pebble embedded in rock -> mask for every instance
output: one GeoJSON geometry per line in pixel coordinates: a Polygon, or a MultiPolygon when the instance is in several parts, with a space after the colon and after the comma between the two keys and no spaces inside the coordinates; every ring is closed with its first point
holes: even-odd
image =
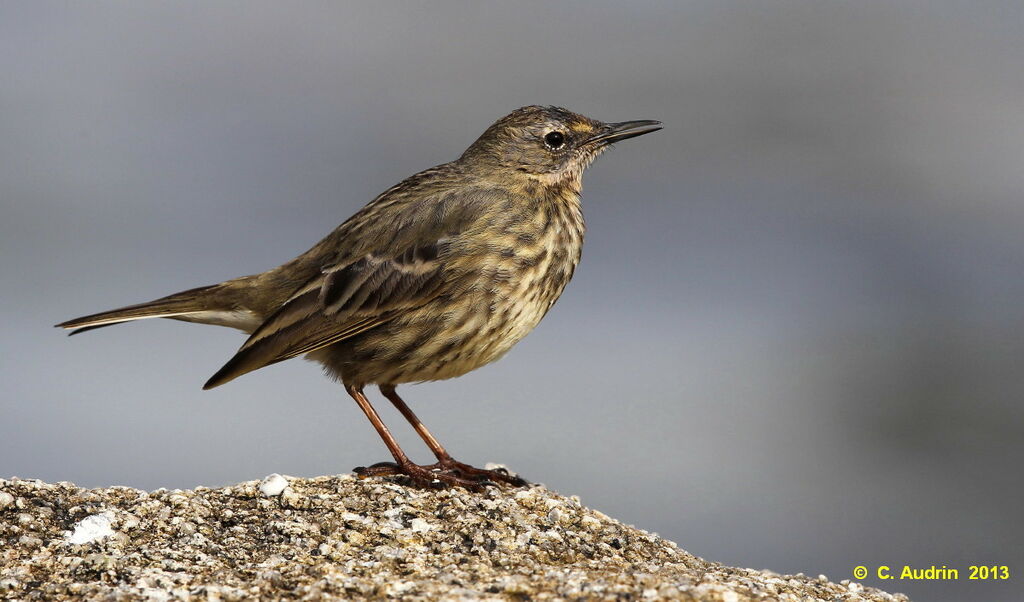
{"type": "Polygon", "coordinates": [[[266,497],[274,497],[280,495],[288,486],[288,480],[284,477],[276,473],[274,473],[264,478],[260,485],[260,490],[266,497]]]}
{"type": "Polygon", "coordinates": [[[73,531],[67,535],[67,542],[71,544],[87,544],[104,539],[113,535],[114,531],[111,527],[113,520],[113,515],[107,512],[86,517],[75,525],[73,531]]]}

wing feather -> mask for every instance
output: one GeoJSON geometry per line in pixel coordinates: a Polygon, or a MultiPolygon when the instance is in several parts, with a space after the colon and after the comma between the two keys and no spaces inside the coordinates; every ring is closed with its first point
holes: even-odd
{"type": "Polygon", "coordinates": [[[257,328],[234,356],[203,387],[208,389],[225,383],[247,372],[337,343],[367,331],[428,303],[441,292],[446,281],[443,257],[449,242],[445,237],[428,243],[413,245],[390,257],[371,253],[347,263],[326,267],[257,328]]]}

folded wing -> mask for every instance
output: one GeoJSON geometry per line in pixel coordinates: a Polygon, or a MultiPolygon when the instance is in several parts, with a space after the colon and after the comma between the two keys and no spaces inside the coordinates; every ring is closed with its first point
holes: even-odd
{"type": "Polygon", "coordinates": [[[448,245],[447,238],[413,244],[396,254],[369,253],[353,261],[326,267],[287,301],[256,330],[234,356],[204,386],[204,390],[216,387],[248,372],[337,343],[392,320],[406,312],[427,304],[442,291],[446,278],[443,259],[448,245]]]}

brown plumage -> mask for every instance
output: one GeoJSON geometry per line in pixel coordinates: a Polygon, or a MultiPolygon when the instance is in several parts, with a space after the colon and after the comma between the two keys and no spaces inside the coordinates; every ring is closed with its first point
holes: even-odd
{"type": "Polygon", "coordinates": [[[536,326],[562,293],[580,258],[585,228],[580,203],[581,177],[586,166],[613,142],[661,129],[654,120],[606,124],[556,107],[526,106],[497,121],[457,160],[423,171],[388,189],[300,257],[266,272],[179,293],[153,301],[71,320],[58,325],[76,332],[143,318],[158,317],[234,327],[251,334],[241,348],[203,387],[209,389],[265,366],[301,355],[322,363],[329,374],[341,380],[384,439],[396,461],[356,470],[363,475],[403,474],[419,486],[452,484],[476,488],[487,482],[526,483],[501,471],[484,471],[454,461],[395,393],[397,384],[453,378],[498,359],[536,326]],[[361,391],[375,383],[413,425],[439,460],[432,466],[415,466],[396,443],[361,391]]]}

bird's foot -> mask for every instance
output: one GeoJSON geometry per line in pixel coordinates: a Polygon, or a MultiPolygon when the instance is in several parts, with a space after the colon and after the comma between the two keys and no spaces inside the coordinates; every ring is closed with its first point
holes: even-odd
{"type": "Polygon", "coordinates": [[[511,473],[503,467],[492,469],[481,469],[458,461],[449,457],[429,466],[435,468],[454,473],[464,478],[510,485],[514,487],[523,487],[528,486],[529,482],[517,475],[511,473]]]}
{"type": "Polygon", "coordinates": [[[401,464],[393,462],[382,462],[366,467],[358,467],[353,470],[360,479],[376,476],[397,476],[405,478],[412,486],[427,489],[440,489],[457,486],[473,491],[481,491],[487,486],[496,486],[503,484],[518,486],[526,486],[528,482],[502,468],[494,470],[483,470],[450,459],[445,461],[423,466],[411,463],[401,464]]]}
{"type": "Polygon", "coordinates": [[[447,472],[437,468],[433,465],[423,466],[411,463],[404,465],[392,462],[381,462],[367,467],[355,467],[354,472],[359,478],[367,478],[377,476],[396,476],[401,477],[414,487],[426,489],[441,489],[457,486],[473,491],[482,491],[485,486],[497,484],[481,479],[472,479],[464,478],[452,472],[447,472]]]}

